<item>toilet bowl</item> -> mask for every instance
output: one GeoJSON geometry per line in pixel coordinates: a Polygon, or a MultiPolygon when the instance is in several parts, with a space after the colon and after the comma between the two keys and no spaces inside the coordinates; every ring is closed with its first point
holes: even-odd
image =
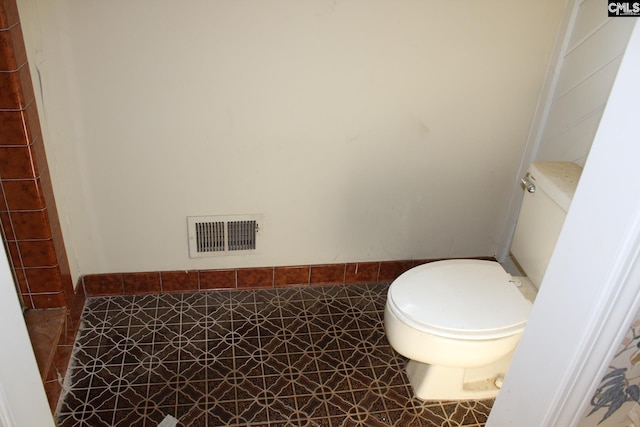
{"type": "Polygon", "coordinates": [[[506,372],[510,359],[523,331],[532,304],[520,290],[523,286],[521,281],[512,278],[497,262],[478,260],[449,260],[424,264],[406,272],[395,280],[389,289],[384,318],[385,331],[391,346],[397,351],[410,359],[407,369],[409,379],[417,397],[427,400],[443,400],[476,399],[494,397],[499,389],[497,385],[506,372]]]}
{"type": "Polygon", "coordinates": [[[540,162],[532,164],[522,182],[525,192],[511,248],[514,259],[528,277],[512,277],[496,261],[476,260],[448,260],[429,263],[415,267],[399,276],[389,287],[384,317],[384,327],[390,345],[399,353],[409,359],[406,371],[417,398],[428,400],[457,400],[491,398],[497,395],[527,321],[534,297],[541,282],[581,174],[580,166],[567,162],[540,162]]]}

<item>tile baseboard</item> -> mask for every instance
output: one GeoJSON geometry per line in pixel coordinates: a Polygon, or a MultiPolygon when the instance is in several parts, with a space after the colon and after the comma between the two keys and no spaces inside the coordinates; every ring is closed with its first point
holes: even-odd
{"type": "MultiPolygon", "coordinates": [[[[79,280],[78,286],[82,286],[87,297],[201,291],[219,289],[266,289],[305,285],[344,285],[368,283],[387,283],[392,281],[404,272],[420,264],[441,260],[442,259],[422,259],[418,260],[409,260],[323,264],[309,265],[244,268],[200,270],[91,274],[83,275],[79,280]]],[[[496,260],[492,257],[476,257],[476,259],[496,260]]]]}

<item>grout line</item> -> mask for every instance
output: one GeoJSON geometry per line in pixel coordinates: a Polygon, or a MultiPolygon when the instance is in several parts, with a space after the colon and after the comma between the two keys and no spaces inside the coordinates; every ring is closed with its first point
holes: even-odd
{"type": "MultiPolygon", "coordinates": [[[[226,300],[229,305],[227,312],[220,312],[223,317],[228,313],[231,331],[237,335],[241,339],[229,348],[234,358],[225,360],[232,363],[232,369],[237,370],[246,367],[251,368],[246,365],[239,366],[237,357],[240,356],[238,352],[246,342],[245,338],[255,338],[262,349],[262,332],[258,330],[252,332],[251,328],[245,329],[250,332],[244,333],[240,332],[243,326],[247,327],[251,324],[244,324],[244,317],[248,315],[247,319],[258,318],[250,315],[260,313],[260,307],[258,304],[258,296],[262,293],[273,296],[266,297],[265,301],[271,301],[276,296],[280,302],[275,311],[279,314],[274,314],[274,318],[279,320],[275,324],[286,325],[286,319],[289,318],[289,311],[286,312],[287,318],[283,310],[286,304],[293,303],[292,309],[296,309],[301,303],[303,312],[298,314],[297,319],[305,319],[306,321],[303,326],[306,331],[306,337],[311,343],[312,336],[311,332],[313,324],[312,320],[315,316],[311,310],[312,307],[317,307],[321,299],[331,295],[331,300],[327,300],[327,313],[333,324],[339,327],[339,323],[343,321],[344,315],[342,310],[354,309],[361,306],[359,292],[366,292],[362,295],[368,303],[362,306],[363,307],[371,303],[375,305],[376,310],[363,308],[359,311],[363,316],[368,313],[372,316],[372,322],[376,316],[372,315],[379,312],[381,308],[379,298],[384,298],[384,293],[388,285],[384,284],[379,284],[374,287],[368,286],[355,286],[351,289],[339,289],[331,286],[327,286],[312,288],[306,287],[277,289],[272,295],[266,292],[273,292],[267,289],[251,290],[241,290],[241,292],[230,290],[226,290],[225,294],[219,293],[219,297],[211,298],[207,295],[204,300],[204,312],[209,314],[209,309],[216,305],[214,299],[226,300]],[[233,298],[234,305],[230,306],[233,298]],[[343,304],[336,304],[342,300],[343,304]],[[283,296],[284,301],[279,297],[283,296]],[[333,301],[335,297],[338,301],[333,301]]],[[[300,422],[308,420],[313,420],[312,424],[326,422],[332,422],[337,421],[342,416],[332,413],[329,402],[320,400],[317,406],[307,407],[306,414],[304,412],[303,405],[309,404],[309,398],[307,392],[312,391],[306,387],[318,387],[326,384],[320,374],[320,369],[319,360],[316,356],[317,351],[310,351],[309,356],[314,357],[313,364],[299,367],[310,374],[305,376],[305,381],[315,377],[319,382],[315,386],[314,384],[304,385],[300,383],[304,388],[298,388],[295,382],[290,384],[292,391],[291,395],[287,392],[281,395],[283,405],[288,405],[284,401],[292,400],[295,408],[298,412],[293,413],[300,422]],[[315,412],[319,409],[322,413],[322,407],[325,407],[324,415],[320,416],[315,412]],[[310,366],[313,370],[313,366],[315,366],[315,371],[307,370],[310,366]]],[[[332,397],[339,394],[343,398],[349,399],[348,403],[341,400],[342,404],[349,404],[353,408],[357,410],[356,416],[363,415],[371,416],[375,414],[377,419],[386,419],[385,422],[398,424],[398,414],[401,409],[402,402],[395,401],[398,406],[394,407],[393,399],[384,399],[382,407],[367,406],[365,402],[360,400],[363,394],[370,390],[370,386],[365,383],[356,386],[353,382],[354,378],[349,377],[346,380],[349,387],[336,390],[336,393],[331,395],[332,397]],[[365,411],[364,414],[359,408],[365,411]]],[[[126,309],[131,315],[127,321],[128,325],[127,331],[130,331],[132,326],[136,326],[146,324],[145,321],[134,316],[135,310],[133,304],[145,301],[145,307],[150,307],[152,302],[154,305],[153,309],[156,320],[159,315],[159,310],[166,304],[169,310],[175,307],[174,299],[179,298],[183,304],[188,295],[196,294],[193,292],[186,292],[179,296],[167,295],[168,296],[146,295],[139,295],[123,298],[130,303],[126,309]]],[[[344,331],[360,338],[352,349],[348,343],[351,339],[335,342],[335,351],[331,351],[332,356],[338,355],[350,358],[354,351],[357,352],[358,345],[361,341],[366,346],[365,342],[377,328],[380,328],[379,321],[374,324],[356,322],[358,323],[349,322],[349,327],[344,331]]],[[[386,365],[381,364],[386,358],[374,360],[374,356],[367,350],[366,355],[367,366],[363,366],[360,373],[369,372],[372,381],[377,378],[381,378],[387,371],[376,373],[380,370],[376,367],[382,367],[383,371],[386,369],[392,369],[395,371],[400,367],[394,362],[386,365]]],[[[250,411],[246,417],[253,424],[264,422],[266,420],[256,418],[260,412],[267,417],[265,425],[272,425],[286,421],[287,414],[282,414],[283,420],[277,414],[273,419],[267,409],[259,408],[252,414],[250,411]]],[[[438,402],[435,406],[440,407],[439,414],[442,410],[449,419],[453,419],[453,414],[462,409],[474,411],[473,416],[476,417],[476,412],[478,417],[485,416],[487,411],[481,410],[487,406],[481,406],[477,412],[468,406],[450,405],[446,407],[438,402]]],[[[102,340],[106,333],[106,322],[117,310],[120,305],[114,305],[114,310],[110,311],[113,299],[119,297],[103,297],[106,301],[106,306],[100,307],[101,311],[95,313],[101,314],[102,340]]],[[[181,325],[179,329],[181,337],[181,344],[185,337],[189,336],[184,325],[191,325],[190,319],[185,318],[185,311],[182,303],[180,306],[179,323],[169,322],[175,325],[181,325]]],[[[298,348],[289,346],[289,341],[283,341],[281,345],[289,352],[284,353],[286,361],[291,365],[296,361],[298,353],[298,348]]],[[[235,415],[239,415],[241,407],[246,409],[245,405],[247,401],[238,401],[239,396],[238,393],[241,390],[237,388],[233,391],[235,399],[233,402],[235,408],[235,415]]],[[[268,381],[271,377],[277,380],[277,374],[267,378],[265,368],[266,365],[261,365],[259,369],[262,387],[262,390],[266,390],[268,381]]],[[[206,409],[203,409],[203,416],[207,417],[209,408],[213,409],[217,402],[210,400],[209,387],[204,391],[206,395],[204,399],[206,409]]],[[[180,347],[178,350],[176,361],[178,372],[182,371],[182,365],[191,363],[190,356],[183,360],[180,347]]],[[[133,412],[134,410],[128,407],[118,407],[117,403],[121,399],[117,399],[113,409],[112,422],[116,423],[116,411],[126,411],[133,412]]],[[[150,375],[151,371],[149,368],[144,386],[146,390],[146,394],[145,399],[149,399],[151,379],[150,375]]],[[[402,380],[404,385],[404,389],[407,394],[404,398],[412,405],[416,404],[415,400],[411,398],[410,390],[406,384],[406,380],[402,380]]],[[[157,339],[157,334],[154,330],[151,342],[153,351],[160,350],[161,346],[157,339]]],[[[207,328],[205,335],[206,342],[212,342],[215,338],[211,334],[212,329],[207,328]]],[[[151,420],[151,414],[148,409],[140,418],[148,424],[151,420]]],[[[124,355],[121,360],[120,373],[120,383],[124,372],[124,355]]],[[[238,386],[237,376],[231,374],[228,378],[232,379],[233,385],[238,386]]],[[[212,371],[205,369],[205,381],[213,380],[209,376],[212,371]]],[[[393,389],[393,393],[399,392],[401,384],[394,383],[393,389]]],[[[171,408],[174,412],[178,410],[178,406],[179,400],[176,400],[171,408]]],[[[73,414],[62,414],[67,420],[71,420],[73,414]]],[[[467,424],[467,427],[482,425],[477,419],[477,423],[467,424]]],[[[423,418],[413,418],[418,423],[425,422],[423,418]]],[[[421,412],[428,415],[429,413],[427,405],[421,412]]],[[[101,394],[99,399],[109,399],[108,395],[101,394]]],[[[265,354],[261,351],[260,359],[263,363],[265,354]]],[[[342,417],[346,416],[348,411],[345,407],[342,417]]],[[[95,371],[96,361],[94,359],[92,371],[95,371]]],[[[296,335],[294,331],[294,336],[304,338],[304,334],[296,335]]],[[[252,346],[245,349],[246,353],[253,349],[252,346]]],[[[255,379],[257,375],[244,373],[255,379]]],[[[376,344],[373,341],[369,341],[369,347],[376,344]]],[[[389,355],[388,361],[397,359],[389,355]]],[[[176,388],[176,399],[180,399],[176,388]]],[[[208,352],[205,360],[210,361],[208,352]]],[[[192,397],[196,401],[196,396],[203,396],[196,394],[192,397]]],[[[98,372],[92,372],[92,375],[98,375],[98,372]]],[[[405,405],[405,411],[411,408],[405,405]]],[[[86,417],[93,413],[87,412],[86,417]]],[[[93,382],[93,376],[88,380],[93,382]]],[[[169,408],[168,401],[165,409],[169,408]]],[[[191,342],[191,337],[186,341],[191,342]]],[[[208,348],[205,344],[204,351],[208,348]]],[[[198,363],[195,358],[193,363],[198,363]]],[[[192,302],[188,302],[190,308],[192,302]]],[[[323,338],[319,334],[318,339],[323,338]]],[[[343,335],[343,339],[349,337],[343,335]]],[[[239,375],[243,379],[245,375],[239,375]]],[[[147,368],[153,367],[148,364],[147,368]]],[[[202,393],[200,390],[195,393],[202,393]]],[[[153,391],[157,391],[156,386],[153,391]]],[[[88,398],[89,394],[84,394],[88,398]]],[[[187,424],[187,419],[183,421],[187,424]]],[[[272,354],[281,354],[279,353],[269,353],[272,354]]],[[[233,403],[227,400],[229,404],[233,403]]],[[[197,409],[194,414],[197,415],[197,409]]],[[[135,422],[134,419],[129,422],[135,422]]],[[[393,378],[397,378],[396,374],[393,378]]]]}

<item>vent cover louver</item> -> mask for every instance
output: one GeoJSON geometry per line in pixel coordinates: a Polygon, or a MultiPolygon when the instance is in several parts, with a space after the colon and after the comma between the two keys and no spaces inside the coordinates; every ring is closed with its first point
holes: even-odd
{"type": "Polygon", "coordinates": [[[247,220],[245,221],[230,221],[227,223],[228,235],[228,251],[249,250],[257,249],[256,248],[257,220],[247,220]]]}
{"type": "Polygon", "coordinates": [[[195,222],[195,229],[197,252],[217,252],[225,250],[224,239],[224,227],[225,223],[221,221],[215,222],[195,222]]]}
{"type": "Polygon", "coordinates": [[[259,224],[261,215],[241,215],[239,216],[207,216],[187,217],[188,226],[189,248],[190,258],[223,255],[233,255],[247,253],[255,253],[258,247],[258,238],[260,230],[259,224]]]}

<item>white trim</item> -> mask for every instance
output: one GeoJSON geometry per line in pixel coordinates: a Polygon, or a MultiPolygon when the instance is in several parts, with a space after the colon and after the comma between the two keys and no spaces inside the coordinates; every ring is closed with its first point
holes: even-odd
{"type": "Polygon", "coordinates": [[[3,387],[0,382],[0,427],[17,427],[7,398],[3,387]]]}
{"type": "Polygon", "coordinates": [[[4,246],[0,251],[0,312],[2,316],[0,323],[0,339],[2,343],[2,349],[0,353],[0,421],[4,427],[23,426],[54,427],[54,423],[24,320],[4,246]]]}
{"type": "Polygon", "coordinates": [[[640,147],[637,143],[638,121],[640,114],[640,86],[636,84],[640,71],[640,24],[636,22],[573,201],[526,328],[510,369],[487,423],[487,427],[574,426],[581,421],[592,396],[630,323],[640,307],[640,193],[638,186],[640,179],[640,147]]]}
{"type": "Polygon", "coordinates": [[[556,35],[556,42],[550,56],[549,65],[545,77],[538,102],[518,170],[513,183],[511,196],[505,218],[498,249],[496,256],[499,261],[503,262],[509,256],[509,247],[515,228],[516,221],[523,195],[518,182],[525,174],[529,166],[533,161],[540,146],[545,126],[553,100],[564,58],[570,40],[572,29],[575,23],[579,7],[577,0],[567,0],[565,6],[563,17],[556,35]]]}
{"type": "MultiPolygon", "coordinates": [[[[567,377],[562,388],[558,390],[548,413],[548,425],[574,425],[580,421],[593,393],[605,372],[630,324],[635,317],[640,306],[640,205],[636,202],[634,211],[629,212],[629,227],[625,230],[626,238],[622,240],[618,254],[613,260],[607,281],[602,284],[601,298],[590,322],[582,333],[581,347],[576,352],[577,360],[573,370],[567,372],[567,377]]],[[[602,165],[604,143],[608,152],[615,151],[617,155],[630,156],[637,165],[639,156],[632,150],[616,150],[611,145],[612,139],[618,139],[614,144],[622,144],[629,148],[637,143],[637,120],[640,115],[640,87],[636,78],[640,73],[640,24],[636,21],[623,59],[598,131],[593,144],[600,143],[596,149],[592,148],[592,156],[598,156],[593,163],[602,165]]],[[[633,192],[622,196],[637,200],[640,175],[637,167],[625,174],[626,183],[615,180],[612,184],[625,187],[633,192]]],[[[624,167],[624,162],[614,154],[611,166],[624,167]]]]}
{"type": "Polygon", "coordinates": [[[582,419],[594,392],[608,368],[608,364],[613,358],[629,326],[636,316],[640,307],[640,217],[637,217],[631,233],[629,248],[622,249],[618,265],[614,266],[609,282],[604,286],[600,310],[585,330],[586,336],[576,361],[574,370],[568,373],[563,389],[558,391],[548,417],[554,421],[552,425],[573,425],[582,419]]]}

